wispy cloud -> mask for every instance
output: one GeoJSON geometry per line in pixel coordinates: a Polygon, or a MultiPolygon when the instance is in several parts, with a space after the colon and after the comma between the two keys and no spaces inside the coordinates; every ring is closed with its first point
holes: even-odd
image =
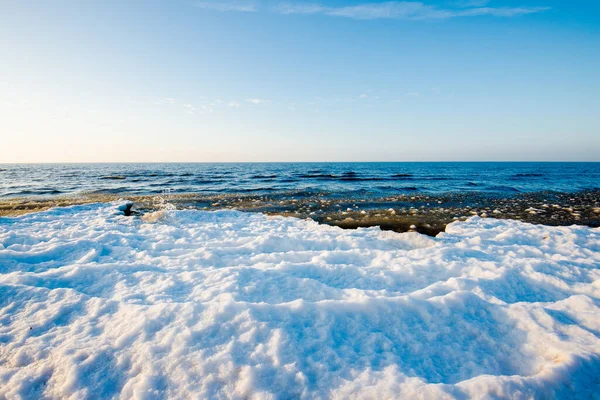
{"type": "Polygon", "coordinates": [[[194,114],[196,110],[196,108],[191,104],[185,104],[184,106],[189,114],[194,114]]]}
{"type": "MultiPolygon", "coordinates": [[[[380,96],[374,95],[369,91],[369,93],[362,93],[358,96],[358,100],[379,100],[380,98],[380,96]]],[[[348,100],[357,100],[354,98],[350,99],[348,100]]],[[[339,99],[338,100],[339,102],[339,99]]]]}
{"type": "MultiPolygon", "coordinates": [[[[174,98],[169,97],[153,101],[152,104],[159,106],[163,106],[173,108],[177,108],[185,110],[189,114],[196,114],[197,111],[209,113],[213,111],[212,107],[208,105],[204,104],[194,104],[187,102],[181,101],[174,98]]],[[[144,103],[134,99],[127,99],[127,102],[131,104],[142,104],[144,103]]]]}
{"type": "Polygon", "coordinates": [[[462,8],[477,7],[481,7],[486,6],[489,2],[490,4],[490,0],[457,0],[452,3],[454,6],[462,8]]]}
{"type": "Polygon", "coordinates": [[[246,1],[241,0],[237,1],[199,1],[194,3],[196,7],[224,12],[228,11],[247,12],[253,12],[258,10],[257,4],[253,1],[246,1]]]}
{"type": "Polygon", "coordinates": [[[431,5],[418,1],[393,1],[364,3],[350,6],[328,6],[316,3],[294,3],[288,2],[271,5],[267,7],[251,1],[228,1],[203,1],[196,3],[198,7],[220,11],[228,11],[251,12],[263,10],[279,14],[323,15],[365,20],[382,19],[422,20],[445,19],[460,17],[488,16],[503,17],[512,17],[542,12],[548,10],[548,7],[496,7],[488,6],[490,0],[458,0],[445,7],[431,5]]]}
{"type": "MultiPolygon", "coordinates": [[[[166,97],[155,100],[151,102],[153,105],[165,107],[171,109],[176,109],[183,110],[189,114],[206,114],[221,110],[228,109],[232,110],[255,105],[268,104],[272,104],[271,101],[259,98],[233,99],[224,100],[220,98],[215,98],[217,99],[202,96],[202,97],[197,98],[195,102],[186,101],[182,99],[178,99],[171,97],[166,97]]],[[[131,104],[144,104],[144,102],[136,99],[127,99],[127,102],[131,104]]]]}
{"type": "Polygon", "coordinates": [[[411,20],[446,19],[458,17],[483,16],[509,17],[536,13],[548,10],[548,7],[484,7],[488,1],[477,0],[459,3],[453,8],[442,8],[420,2],[391,1],[379,3],[367,3],[351,6],[328,7],[316,4],[280,4],[273,10],[282,14],[318,14],[356,19],[400,19],[411,20]]]}
{"type": "Polygon", "coordinates": [[[163,99],[158,101],[157,104],[175,104],[176,102],[177,101],[173,98],[165,98],[163,99]]]}
{"type": "Polygon", "coordinates": [[[250,98],[246,100],[248,103],[255,104],[261,104],[265,102],[265,100],[257,98],[250,98]]]}

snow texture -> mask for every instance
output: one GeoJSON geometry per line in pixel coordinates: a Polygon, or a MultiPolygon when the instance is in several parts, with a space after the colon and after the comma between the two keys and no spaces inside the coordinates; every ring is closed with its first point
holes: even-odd
{"type": "Polygon", "coordinates": [[[165,211],[146,219],[123,216],[124,202],[59,208],[15,218],[0,218],[0,398],[138,398],[284,398],[598,398],[600,394],[600,229],[538,226],[513,221],[475,218],[448,226],[447,233],[431,238],[414,233],[381,232],[377,227],[350,231],[302,220],[231,211],[165,211]]]}

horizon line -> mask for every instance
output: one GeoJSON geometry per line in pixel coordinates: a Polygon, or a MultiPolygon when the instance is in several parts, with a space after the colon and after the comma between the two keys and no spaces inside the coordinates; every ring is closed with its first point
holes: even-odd
{"type": "Polygon", "coordinates": [[[45,164],[140,164],[299,164],[322,163],[337,164],[364,163],[600,163],[600,160],[595,161],[587,160],[422,160],[418,161],[410,160],[384,160],[382,161],[88,161],[78,161],[64,162],[60,161],[24,162],[4,162],[0,161],[0,165],[19,165],[32,164],[36,165],[45,164]]]}

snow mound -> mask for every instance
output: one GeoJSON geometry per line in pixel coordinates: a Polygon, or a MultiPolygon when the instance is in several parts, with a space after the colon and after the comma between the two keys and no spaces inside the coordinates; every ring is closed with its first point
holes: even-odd
{"type": "Polygon", "coordinates": [[[350,231],[296,219],[237,212],[168,211],[150,222],[123,215],[127,202],[59,208],[15,218],[0,218],[0,398],[272,398],[590,398],[600,392],[600,230],[583,227],[557,228],[475,217],[449,226],[446,233],[434,239],[414,233],[397,234],[373,228],[350,231]]]}

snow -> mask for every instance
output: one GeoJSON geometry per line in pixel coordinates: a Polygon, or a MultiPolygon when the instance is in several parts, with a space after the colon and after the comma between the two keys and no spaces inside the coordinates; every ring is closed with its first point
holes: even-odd
{"type": "Polygon", "coordinates": [[[447,232],[433,239],[414,232],[399,234],[373,228],[350,231],[302,220],[231,211],[165,211],[144,218],[124,216],[126,202],[59,208],[15,218],[0,218],[0,398],[241,398],[592,398],[600,393],[600,230],[583,227],[551,227],[475,217],[448,225],[447,232]]]}

